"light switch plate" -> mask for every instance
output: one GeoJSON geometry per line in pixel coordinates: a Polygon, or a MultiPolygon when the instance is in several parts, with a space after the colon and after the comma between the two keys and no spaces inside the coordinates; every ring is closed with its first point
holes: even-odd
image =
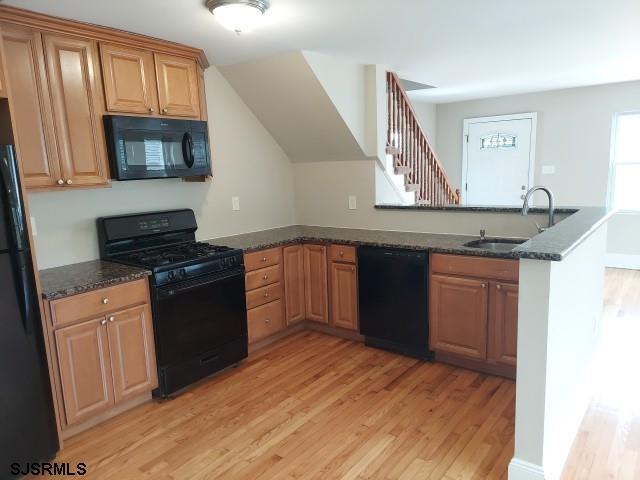
{"type": "Polygon", "coordinates": [[[543,165],[542,168],[542,174],[546,174],[550,175],[551,174],[555,174],[555,166],[553,165],[543,165]]]}
{"type": "Polygon", "coordinates": [[[240,201],[239,197],[235,196],[237,197],[232,197],[232,210],[237,211],[241,210],[240,209],[240,201]]]}
{"type": "Polygon", "coordinates": [[[357,208],[357,197],[354,195],[350,195],[349,198],[349,207],[347,207],[351,210],[356,210],[357,208]]]}
{"type": "Polygon", "coordinates": [[[30,215],[31,232],[33,236],[37,236],[37,227],[35,217],[31,216],[30,215]]]}

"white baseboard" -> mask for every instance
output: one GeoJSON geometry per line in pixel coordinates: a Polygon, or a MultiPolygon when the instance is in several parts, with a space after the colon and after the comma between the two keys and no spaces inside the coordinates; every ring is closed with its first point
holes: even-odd
{"type": "Polygon", "coordinates": [[[640,255],[636,255],[616,254],[608,253],[605,257],[605,265],[608,267],[625,269],[629,269],[640,270],[640,255]]]}
{"type": "Polygon", "coordinates": [[[511,461],[508,468],[508,480],[545,480],[545,475],[542,467],[519,459],[514,457],[511,461]]]}

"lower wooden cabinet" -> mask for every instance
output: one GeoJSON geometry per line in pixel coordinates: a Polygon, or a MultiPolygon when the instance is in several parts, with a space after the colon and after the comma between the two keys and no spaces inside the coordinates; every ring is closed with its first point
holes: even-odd
{"type": "Polygon", "coordinates": [[[153,329],[147,280],[144,279],[53,301],[45,302],[47,336],[54,361],[53,378],[59,409],[58,414],[63,435],[75,433],[94,424],[97,419],[107,418],[141,399],[148,398],[158,385],[153,329]]]}
{"type": "Polygon", "coordinates": [[[285,316],[286,324],[289,325],[305,320],[306,316],[305,305],[305,285],[304,262],[304,254],[302,245],[287,246],[283,249],[285,304],[285,316]]]}
{"type": "Polygon", "coordinates": [[[281,300],[278,300],[252,309],[248,311],[247,322],[248,320],[249,343],[253,343],[277,333],[284,328],[284,322],[282,313],[283,311],[281,300]]]}
{"type": "Polygon", "coordinates": [[[58,359],[63,399],[64,411],[67,425],[73,425],[111,408],[114,403],[114,397],[108,336],[105,318],[99,318],[60,329],[55,332],[55,341],[58,359]]]}
{"type": "Polygon", "coordinates": [[[357,268],[355,264],[351,264],[331,262],[331,324],[334,326],[351,330],[358,330],[358,306],[357,283],[357,268]]]}
{"type": "Polygon", "coordinates": [[[303,245],[304,261],[305,287],[305,307],[307,319],[313,321],[326,324],[329,322],[328,302],[327,249],[324,245],[308,244],[303,245]]]}
{"type": "Polygon", "coordinates": [[[430,346],[436,353],[436,359],[510,377],[515,377],[517,358],[518,288],[518,261],[449,255],[433,254],[431,264],[432,272],[430,280],[430,346]]]}
{"type": "Polygon", "coordinates": [[[485,360],[487,352],[488,301],[489,291],[487,282],[483,280],[435,275],[431,276],[430,295],[431,310],[430,337],[431,348],[436,351],[452,353],[479,360],[485,360]]]}

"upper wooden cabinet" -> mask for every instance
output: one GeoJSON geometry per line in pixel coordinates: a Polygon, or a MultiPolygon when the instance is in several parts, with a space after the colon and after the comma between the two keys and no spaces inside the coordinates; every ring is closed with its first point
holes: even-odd
{"type": "Polygon", "coordinates": [[[296,245],[283,248],[284,270],[285,309],[286,324],[290,325],[306,319],[305,308],[305,293],[304,256],[302,245],[296,245]]]}
{"type": "Polygon", "coordinates": [[[156,54],[155,59],[160,113],[164,115],[198,118],[200,116],[199,81],[197,64],[194,60],[163,54],[156,54]]]}
{"type": "Polygon", "coordinates": [[[57,142],[62,176],[65,186],[91,186],[109,184],[109,176],[102,115],[101,77],[99,67],[97,42],[70,37],[50,34],[43,34],[44,44],[52,103],[55,132],[55,138],[57,142]]]}
{"type": "Polygon", "coordinates": [[[105,90],[106,109],[111,112],[116,112],[142,114],[155,114],[158,110],[157,87],[153,52],[110,44],[101,44],[100,48],[105,90]]]}
{"type": "Polygon", "coordinates": [[[305,307],[307,319],[321,323],[329,323],[328,304],[328,293],[327,256],[326,247],[321,245],[306,244],[303,246],[304,258],[305,286],[305,307]]]}
{"type": "Polygon", "coordinates": [[[15,140],[19,148],[20,160],[25,183],[28,188],[44,188],[57,186],[58,181],[62,179],[54,128],[48,81],[46,72],[45,59],[41,35],[39,31],[7,24],[2,24],[2,34],[7,64],[12,66],[6,71],[7,78],[12,86],[12,97],[10,101],[14,104],[13,129],[15,140]]]}

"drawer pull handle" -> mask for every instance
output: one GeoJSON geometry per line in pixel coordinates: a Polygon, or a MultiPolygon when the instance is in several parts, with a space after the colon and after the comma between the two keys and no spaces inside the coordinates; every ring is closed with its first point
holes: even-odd
{"type": "Polygon", "coordinates": [[[107,298],[103,298],[102,300],[102,304],[107,305],[109,303],[109,299],[107,298]]]}
{"type": "Polygon", "coordinates": [[[267,262],[267,257],[264,257],[260,260],[264,263],[267,262]]]}
{"type": "Polygon", "coordinates": [[[267,280],[268,279],[268,275],[265,274],[263,277],[263,280],[267,280]]]}
{"type": "Polygon", "coordinates": [[[209,363],[211,363],[219,359],[219,355],[215,354],[200,359],[200,365],[205,365],[209,363]]]}
{"type": "Polygon", "coordinates": [[[269,293],[264,293],[264,298],[268,298],[269,297],[269,293]]]}
{"type": "Polygon", "coordinates": [[[115,320],[115,316],[110,316],[108,319],[109,322],[114,322],[115,320]]]}

